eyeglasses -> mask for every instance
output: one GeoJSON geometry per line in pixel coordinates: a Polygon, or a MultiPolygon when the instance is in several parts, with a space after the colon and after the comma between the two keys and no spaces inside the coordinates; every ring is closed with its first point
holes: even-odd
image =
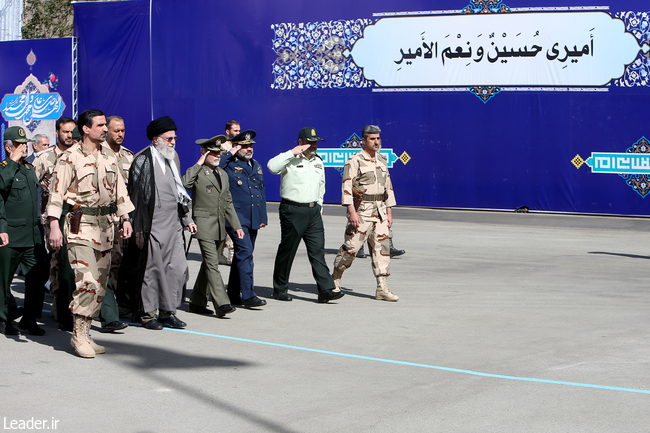
{"type": "Polygon", "coordinates": [[[166,137],[162,137],[161,135],[160,139],[161,138],[169,143],[171,143],[173,141],[177,141],[178,139],[178,137],[176,136],[166,137]]]}

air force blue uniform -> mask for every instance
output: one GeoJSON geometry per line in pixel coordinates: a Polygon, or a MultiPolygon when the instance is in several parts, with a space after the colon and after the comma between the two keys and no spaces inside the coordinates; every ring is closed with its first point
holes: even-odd
{"type": "Polygon", "coordinates": [[[261,224],[267,224],[266,199],[262,166],[255,160],[246,161],[229,152],[222,155],[219,165],[228,174],[233,204],[245,235],[243,239],[239,239],[228,222],[226,228],[234,244],[235,250],[228,283],[228,293],[231,303],[237,305],[255,296],[253,277],[253,253],[256,237],[261,224]]]}

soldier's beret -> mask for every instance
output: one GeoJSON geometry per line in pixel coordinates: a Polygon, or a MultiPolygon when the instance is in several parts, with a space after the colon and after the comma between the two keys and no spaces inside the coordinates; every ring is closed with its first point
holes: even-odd
{"type": "Polygon", "coordinates": [[[82,137],[78,128],[79,127],[75,127],[73,130],[72,135],[72,139],[78,141],[82,139],[82,137]]]}

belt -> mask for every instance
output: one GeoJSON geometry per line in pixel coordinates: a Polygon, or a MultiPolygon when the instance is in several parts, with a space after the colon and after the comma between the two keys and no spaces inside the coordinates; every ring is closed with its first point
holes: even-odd
{"type": "Polygon", "coordinates": [[[95,216],[104,215],[109,215],[111,212],[111,207],[109,206],[104,206],[102,207],[81,207],[81,209],[84,215],[91,215],[95,216]]]}
{"type": "Polygon", "coordinates": [[[284,203],[295,206],[302,207],[307,207],[311,208],[317,206],[319,202],[301,203],[296,202],[286,199],[282,198],[282,203],[284,203]]]}
{"type": "Polygon", "coordinates": [[[383,201],[384,199],[384,194],[378,194],[372,195],[366,194],[362,194],[362,200],[365,201],[372,201],[370,202],[379,201],[383,201]]]}

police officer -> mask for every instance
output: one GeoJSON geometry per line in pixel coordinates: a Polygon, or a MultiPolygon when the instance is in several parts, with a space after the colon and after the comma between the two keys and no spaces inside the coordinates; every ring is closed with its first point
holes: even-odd
{"type": "Polygon", "coordinates": [[[32,165],[26,161],[28,140],[25,131],[22,127],[14,126],[7,129],[4,136],[4,147],[8,157],[0,163],[0,193],[3,206],[0,210],[0,231],[8,235],[8,245],[0,249],[0,321],[5,322],[5,335],[18,335],[19,331],[8,317],[11,282],[19,264],[25,276],[25,300],[23,317],[17,326],[33,335],[44,335],[45,331],[36,324],[36,318],[40,318],[44,296],[43,281],[39,278],[38,267],[43,260],[42,253],[42,236],[38,226],[38,211],[37,207],[38,191],[38,182],[32,165]]]}
{"type": "Polygon", "coordinates": [[[280,194],[282,198],[279,210],[281,226],[281,238],[276,257],[273,276],[274,298],[283,301],[293,300],[287,293],[291,268],[300,241],[304,240],[313,274],[318,286],[318,302],[323,303],[341,298],[344,293],[334,291],[335,286],[324,258],[324,228],[321,213],[325,188],[325,176],[323,161],[316,153],[318,141],[324,141],[313,127],[305,127],[300,130],[297,146],[272,158],[267,165],[271,173],[281,175],[281,183],[280,194]]]}
{"type": "Polygon", "coordinates": [[[191,190],[192,194],[193,218],[197,226],[197,232],[195,236],[199,243],[203,261],[192,292],[189,309],[193,313],[210,315],[213,311],[206,308],[207,302],[207,293],[210,293],[218,317],[222,317],[237,310],[232,306],[227,293],[218,267],[220,254],[226,235],[226,221],[236,231],[238,239],[244,239],[244,233],[239,223],[230,192],[228,174],[218,167],[221,153],[221,144],[227,141],[223,134],[207,139],[200,139],[195,142],[201,146],[201,156],[195,165],[188,169],[182,180],[184,187],[191,190]]]}
{"type": "Polygon", "coordinates": [[[229,152],[223,154],[218,165],[228,173],[233,203],[245,236],[239,240],[230,225],[225,225],[228,233],[234,243],[235,250],[228,282],[228,293],[231,303],[249,308],[260,307],[266,305],[266,301],[257,297],[254,288],[254,274],[253,252],[258,231],[267,225],[266,199],[262,166],[253,157],[253,140],[256,136],[256,132],[252,130],[245,130],[230,139],[232,146],[229,152]]]}

